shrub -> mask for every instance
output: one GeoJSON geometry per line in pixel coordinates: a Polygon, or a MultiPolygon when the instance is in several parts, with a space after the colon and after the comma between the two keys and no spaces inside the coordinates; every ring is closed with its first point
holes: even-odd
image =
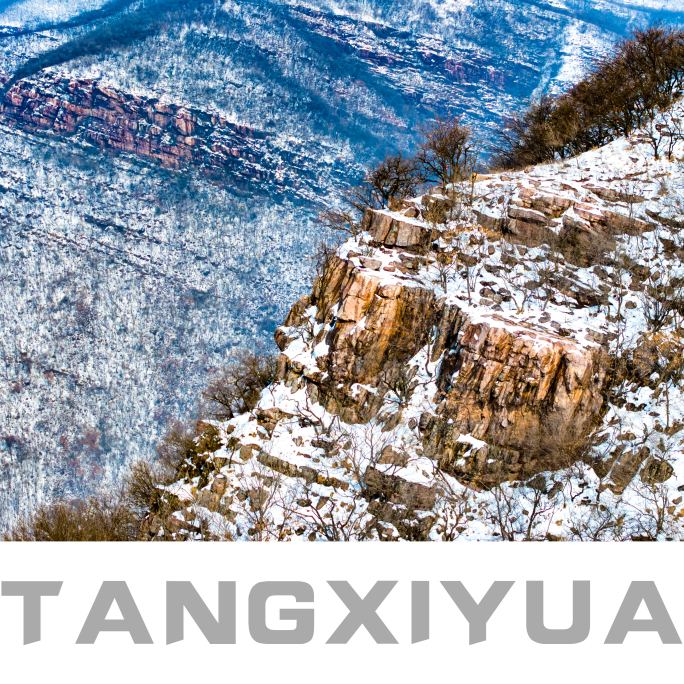
{"type": "Polygon", "coordinates": [[[176,472],[158,462],[152,463],[141,460],[133,464],[124,478],[124,488],[123,497],[125,502],[132,509],[138,511],[145,511],[152,506],[160,506],[163,492],[159,487],[169,485],[175,480],[176,472]]]}
{"type": "Polygon", "coordinates": [[[170,425],[166,433],[157,445],[156,450],[157,460],[160,468],[171,476],[179,471],[186,461],[197,453],[197,444],[195,440],[199,432],[199,422],[183,423],[175,419],[170,425]]]}
{"type": "Polygon", "coordinates": [[[30,516],[17,524],[14,528],[4,535],[5,541],[134,541],[137,537],[138,527],[136,518],[130,508],[126,506],[121,496],[112,495],[101,497],[93,497],[87,500],[74,502],[62,502],[52,505],[42,505],[30,516]]]}
{"type": "Polygon", "coordinates": [[[203,395],[207,403],[206,410],[210,417],[219,420],[227,420],[235,416],[252,410],[256,405],[263,390],[276,380],[276,357],[271,354],[264,354],[247,351],[240,351],[235,354],[229,363],[209,384],[203,395]]]}
{"type": "MultiPolygon", "coordinates": [[[[499,133],[501,140],[494,166],[517,168],[572,157],[626,135],[654,121],[657,114],[672,105],[684,85],[684,30],[654,25],[647,29],[635,31],[632,38],[621,41],[607,58],[597,62],[590,73],[567,92],[557,97],[544,95],[521,116],[512,118],[499,133]]],[[[657,157],[660,138],[652,135],[650,140],[657,157]]]]}

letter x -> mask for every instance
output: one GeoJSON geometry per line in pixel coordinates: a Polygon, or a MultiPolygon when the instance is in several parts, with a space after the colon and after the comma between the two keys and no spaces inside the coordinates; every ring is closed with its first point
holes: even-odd
{"type": "Polygon", "coordinates": [[[347,581],[329,581],[328,583],[349,610],[348,614],[326,643],[331,644],[346,644],[362,624],[378,644],[397,644],[397,641],[376,612],[378,608],[397,583],[396,581],[377,581],[365,598],[361,598],[350,585],[347,581]]]}

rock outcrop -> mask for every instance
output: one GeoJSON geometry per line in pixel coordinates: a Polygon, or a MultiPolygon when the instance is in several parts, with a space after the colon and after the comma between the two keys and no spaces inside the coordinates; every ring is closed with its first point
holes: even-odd
{"type": "MultiPolygon", "coordinates": [[[[300,298],[274,336],[279,349],[276,383],[265,390],[257,408],[222,425],[224,449],[204,459],[195,476],[209,511],[226,509],[231,535],[263,539],[265,519],[271,519],[270,538],[439,539],[619,539],[684,538],[681,477],[682,383],[682,227],[675,215],[678,198],[662,203],[663,183],[630,183],[644,163],[643,157],[619,155],[610,147],[583,156],[581,162],[476,178],[470,188],[433,188],[430,194],[406,200],[400,210],[366,210],[360,228],[327,262],[309,295],[300,298]],[[210,485],[212,467],[231,482],[220,501],[210,485]]],[[[662,161],[658,177],[675,171],[673,162],[662,161]]]]}
{"type": "Polygon", "coordinates": [[[475,211],[478,222],[486,228],[507,233],[515,239],[529,246],[537,246],[545,243],[558,246],[570,263],[583,266],[599,263],[606,254],[615,248],[615,236],[625,235],[636,236],[653,231],[657,225],[645,217],[638,217],[634,207],[646,199],[634,194],[625,194],[610,188],[588,185],[571,186],[560,182],[543,189],[523,183],[512,189],[509,181],[498,179],[499,186],[509,185],[510,196],[503,203],[501,194],[493,194],[493,201],[485,202],[475,211]],[[619,211],[612,209],[617,204],[621,204],[619,211]]]}
{"type": "MultiPolygon", "coordinates": [[[[58,76],[42,76],[37,78],[19,81],[8,89],[0,106],[0,123],[29,132],[47,132],[64,137],[74,137],[104,150],[127,153],[150,160],[168,169],[195,168],[212,178],[230,178],[233,184],[239,185],[250,180],[274,184],[277,179],[276,169],[266,158],[265,140],[268,134],[245,126],[233,124],[221,116],[174,103],[127,93],[92,79],[68,79],[58,76]]],[[[7,77],[1,77],[0,85],[8,81],[7,77]]]]}
{"type": "Polygon", "coordinates": [[[608,364],[607,354],[599,346],[587,347],[567,338],[518,326],[498,314],[465,320],[456,338],[456,346],[446,351],[438,379],[440,394],[444,398],[425,438],[426,452],[438,459],[441,467],[451,472],[460,479],[478,486],[490,486],[504,479],[528,478],[539,471],[563,467],[570,461],[592,427],[603,406],[608,364]],[[462,433],[487,443],[478,450],[459,440],[462,433]]]}
{"type": "MultiPolygon", "coordinates": [[[[280,377],[296,387],[301,380],[328,411],[349,422],[366,422],[377,416],[386,393],[399,384],[410,385],[405,364],[428,344],[432,362],[441,361],[434,401],[438,411],[423,434],[425,452],[460,479],[480,487],[510,478],[527,477],[550,467],[561,467],[563,460],[571,457],[554,436],[562,433],[566,442],[579,447],[602,409],[608,359],[604,349],[595,344],[582,344],[550,331],[540,331],[516,323],[497,313],[475,315],[408,277],[364,267],[362,257],[342,259],[336,256],[314,287],[312,295],[296,305],[275,338],[284,352],[280,364],[280,377]],[[313,317],[320,328],[310,344],[319,351],[311,365],[289,356],[289,331],[301,324],[307,306],[315,306],[313,317]],[[463,433],[483,442],[483,447],[474,450],[470,441],[458,441],[463,433]]],[[[367,212],[366,219],[372,244],[396,243],[399,235],[402,249],[429,245],[430,229],[392,217],[386,212],[367,212]]]]}

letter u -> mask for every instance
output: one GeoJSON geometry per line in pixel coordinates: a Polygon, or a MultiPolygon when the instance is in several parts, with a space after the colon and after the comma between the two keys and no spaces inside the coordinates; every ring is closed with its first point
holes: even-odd
{"type": "Polygon", "coordinates": [[[571,628],[563,629],[550,629],[544,626],[544,583],[540,581],[527,581],[526,586],[526,626],[528,635],[534,642],[542,644],[575,644],[583,642],[589,636],[590,626],[590,581],[573,581],[573,615],[571,628]]]}

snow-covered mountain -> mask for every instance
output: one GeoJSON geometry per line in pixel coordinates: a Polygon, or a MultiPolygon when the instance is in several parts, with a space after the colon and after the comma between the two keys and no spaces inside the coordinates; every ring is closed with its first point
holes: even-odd
{"type": "MultiPolygon", "coordinates": [[[[572,160],[477,178],[474,188],[449,186],[407,201],[400,211],[367,211],[362,234],[343,243],[309,294],[296,303],[277,335],[279,381],[264,390],[255,409],[224,422],[206,421],[194,457],[178,471],[179,481],[166,488],[165,506],[153,508],[147,522],[148,538],[323,540],[356,539],[659,540],[684,538],[684,407],[682,317],[684,313],[684,139],[678,138],[669,158],[656,158],[649,137],[639,132],[572,160]]],[[[684,111],[680,104],[657,122],[665,144],[684,111]]]]}
{"type": "Polygon", "coordinates": [[[419,125],[449,109],[474,127],[487,147],[501,118],[544,89],[561,90],[620,36],[660,15],[679,22],[673,4],[549,1],[476,0],[459,2],[341,2],[114,0],[52,1],[0,0],[0,271],[2,310],[0,378],[0,520],[6,521],[40,500],[85,493],[115,480],[128,460],[150,454],[170,417],[190,415],[209,372],[222,366],[231,348],[267,344],[290,304],[310,288],[310,256],[322,234],[314,219],[321,206],[335,204],[342,188],[360,179],[364,167],[391,151],[413,149],[419,125]]]}

